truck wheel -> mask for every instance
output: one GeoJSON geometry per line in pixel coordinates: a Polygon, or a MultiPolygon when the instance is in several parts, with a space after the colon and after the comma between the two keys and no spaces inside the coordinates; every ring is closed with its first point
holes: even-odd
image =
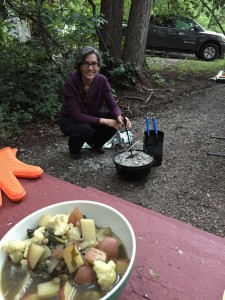
{"type": "Polygon", "coordinates": [[[217,45],[213,43],[208,43],[204,44],[200,50],[199,55],[200,56],[202,60],[208,61],[212,61],[216,59],[218,57],[219,53],[219,49],[217,45]]]}

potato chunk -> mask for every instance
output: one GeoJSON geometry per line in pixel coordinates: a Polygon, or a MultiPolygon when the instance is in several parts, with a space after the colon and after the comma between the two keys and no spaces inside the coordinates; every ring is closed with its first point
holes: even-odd
{"type": "Polygon", "coordinates": [[[119,248],[119,241],[114,237],[106,237],[106,238],[99,242],[96,248],[106,253],[107,257],[107,260],[116,259],[118,258],[119,248]]]}
{"type": "Polygon", "coordinates": [[[77,271],[74,280],[76,284],[81,285],[92,284],[98,281],[97,280],[96,274],[91,266],[86,265],[82,265],[77,271]]]}
{"type": "Polygon", "coordinates": [[[118,259],[116,262],[116,272],[121,275],[125,275],[124,274],[126,271],[129,265],[130,261],[129,259],[125,258],[120,258],[122,259],[118,259]]]}
{"type": "Polygon", "coordinates": [[[66,281],[64,285],[60,288],[59,293],[59,300],[67,300],[72,299],[73,289],[72,285],[67,281],[66,281]]]}
{"type": "Polygon", "coordinates": [[[64,259],[68,269],[70,273],[72,273],[78,269],[78,268],[84,264],[84,262],[83,258],[76,245],[74,244],[70,244],[70,245],[66,247],[63,251],[63,257],[64,259]]]}
{"type": "Polygon", "coordinates": [[[107,257],[105,252],[102,251],[98,249],[92,247],[87,249],[86,250],[86,254],[85,252],[84,258],[87,263],[92,266],[94,265],[94,261],[99,260],[105,262],[107,257]]]}
{"type": "Polygon", "coordinates": [[[28,265],[30,269],[34,269],[36,265],[40,259],[45,250],[46,249],[42,246],[35,244],[31,244],[28,251],[27,258],[28,265]]]}
{"type": "Polygon", "coordinates": [[[81,228],[82,236],[83,240],[86,241],[96,241],[96,230],[95,223],[93,219],[80,219],[81,228]]]}
{"type": "Polygon", "coordinates": [[[49,214],[45,214],[47,215],[43,215],[40,220],[38,224],[39,227],[45,227],[46,229],[49,228],[49,220],[53,217],[49,214]]]}
{"type": "Polygon", "coordinates": [[[39,298],[37,299],[43,299],[55,296],[58,292],[60,287],[60,283],[54,283],[53,281],[49,281],[47,282],[43,282],[45,283],[38,284],[37,289],[38,296],[39,298]]]}
{"type": "Polygon", "coordinates": [[[78,222],[80,221],[80,219],[84,218],[82,213],[80,212],[79,208],[76,207],[70,214],[68,219],[68,223],[72,223],[75,227],[77,223],[78,222]]]}

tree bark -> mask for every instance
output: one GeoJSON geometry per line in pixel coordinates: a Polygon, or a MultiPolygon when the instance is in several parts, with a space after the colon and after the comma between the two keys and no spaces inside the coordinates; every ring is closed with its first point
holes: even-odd
{"type": "Polygon", "coordinates": [[[151,12],[152,0],[132,0],[127,30],[124,47],[122,57],[123,61],[131,62],[141,67],[143,63],[145,54],[146,46],[146,41],[148,30],[151,12]]]}
{"type": "Polygon", "coordinates": [[[108,22],[102,26],[101,33],[102,38],[104,41],[104,45],[100,40],[99,45],[99,46],[102,51],[106,51],[106,47],[108,52],[109,51],[113,58],[117,60],[121,59],[122,49],[122,26],[123,18],[124,4],[124,0],[102,0],[101,3],[101,13],[103,14],[103,18],[108,22]]]}
{"type": "Polygon", "coordinates": [[[0,0],[0,16],[2,19],[6,19],[8,16],[7,9],[6,11],[4,0],[0,0]]]}

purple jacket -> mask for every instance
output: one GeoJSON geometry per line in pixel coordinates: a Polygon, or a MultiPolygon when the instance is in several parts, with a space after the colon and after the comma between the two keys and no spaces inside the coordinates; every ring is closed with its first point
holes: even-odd
{"type": "Polygon", "coordinates": [[[110,85],[107,78],[101,74],[97,74],[92,83],[87,93],[82,92],[82,85],[81,76],[79,71],[75,70],[74,72],[71,72],[65,82],[63,91],[64,97],[64,101],[62,105],[61,110],[59,114],[59,118],[63,116],[71,116],[75,122],[87,123],[95,125],[99,124],[100,120],[99,113],[104,103],[112,115],[116,119],[123,114],[122,113],[121,110],[117,104],[112,94],[110,85]],[[81,100],[84,96],[85,100],[81,100]]]}

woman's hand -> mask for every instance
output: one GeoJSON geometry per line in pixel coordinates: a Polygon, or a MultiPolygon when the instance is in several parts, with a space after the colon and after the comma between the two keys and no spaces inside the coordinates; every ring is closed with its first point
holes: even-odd
{"type": "Polygon", "coordinates": [[[104,124],[105,125],[113,128],[117,130],[118,131],[122,130],[123,126],[123,122],[122,124],[118,121],[114,119],[112,119],[100,118],[100,124],[104,124]]]}
{"type": "Polygon", "coordinates": [[[126,117],[125,116],[125,121],[124,123],[124,118],[121,116],[119,116],[117,120],[119,124],[120,123],[122,126],[122,127],[126,126],[126,128],[129,128],[127,129],[131,128],[131,124],[130,120],[126,117]],[[127,124],[124,124],[125,123],[127,124]]]}
{"type": "Polygon", "coordinates": [[[107,126],[112,127],[116,129],[118,131],[122,130],[125,126],[125,124],[127,129],[131,128],[131,124],[130,120],[126,117],[125,118],[125,122],[124,122],[124,118],[121,116],[120,116],[116,119],[118,120],[113,119],[109,119],[103,118],[100,119],[100,124],[103,124],[107,126]],[[125,123],[126,121],[126,124],[123,123],[125,123]]]}

